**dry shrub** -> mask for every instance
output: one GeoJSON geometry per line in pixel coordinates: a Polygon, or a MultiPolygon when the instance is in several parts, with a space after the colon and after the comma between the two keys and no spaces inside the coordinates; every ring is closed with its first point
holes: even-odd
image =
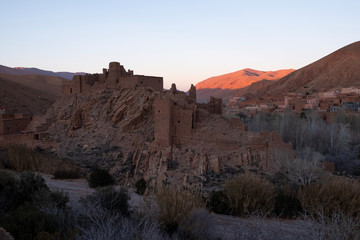
{"type": "Polygon", "coordinates": [[[194,209],[205,208],[205,203],[202,198],[199,190],[188,190],[174,186],[165,186],[156,193],[156,200],[159,210],[159,220],[164,223],[168,231],[172,233],[176,231],[180,222],[194,209]]]}
{"type": "Polygon", "coordinates": [[[304,187],[299,191],[299,198],[304,209],[311,214],[315,215],[319,212],[323,212],[327,216],[331,216],[337,212],[354,216],[360,216],[360,183],[354,180],[341,177],[334,177],[324,179],[323,182],[319,183],[312,184],[304,187]]]}
{"type": "Polygon", "coordinates": [[[39,151],[34,150],[26,147],[22,145],[12,145],[8,147],[8,155],[5,161],[5,164],[12,169],[19,172],[26,171],[37,171],[45,173],[53,174],[57,171],[61,170],[64,171],[68,171],[77,172],[78,168],[75,163],[69,160],[65,160],[52,156],[47,155],[39,151]]]}
{"type": "Polygon", "coordinates": [[[336,240],[342,240],[346,239],[351,240],[360,240],[360,223],[359,219],[351,216],[345,215],[342,213],[333,213],[331,217],[325,216],[323,212],[319,212],[313,216],[305,215],[300,228],[306,231],[309,239],[318,239],[323,240],[327,239],[336,240]]]}
{"type": "Polygon", "coordinates": [[[261,214],[268,215],[273,211],[275,200],[274,187],[272,183],[266,180],[255,174],[250,173],[246,173],[238,176],[233,179],[228,181],[225,185],[225,191],[228,198],[230,209],[231,207],[231,213],[240,216],[251,214],[261,214]]]}
{"type": "Polygon", "coordinates": [[[0,239],[5,240],[14,240],[14,239],[11,235],[11,234],[6,231],[6,230],[1,227],[0,228],[0,239]]]}

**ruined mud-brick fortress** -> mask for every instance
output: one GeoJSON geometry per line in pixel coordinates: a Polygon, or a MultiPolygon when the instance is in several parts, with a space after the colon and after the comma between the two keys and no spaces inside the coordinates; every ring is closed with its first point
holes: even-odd
{"type": "Polygon", "coordinates": [[[62,88],[62,93],[65,94],[82,93],[100,89],[121,89],[125,88],[146,87],[150,87],[157,91],[163,91],[163,77],[158,77],[139,75],[134,75],[133,71],[130,70],[126,71],[124,67],[117,62],[109,62],[109,69],[104,68],[102,74],[97,74],[75,75],[72,80],[73,81],[63,83],[62,88]]]}
{"type": "MultiPolygon", "coordinates": [[[[201,110],[211,114],[222,114],[222,99],[212,97],[209,103],[205,104],[197,104],[196,99],[196,89],[192,84],[188,96],[184,93],[177,90],[175,84],[172,84],[171,90],[167,91],[158,99],[154,102],[155,116],[155,141],[161,145],[168,146],[173,143],[178,144],[184,143],[190,139],[197,122],[201,122],[201,110]]],[[[163,93],[163,78],[150,76],[136,75],[130,70],[126,71],[124,67],[117,62],[111,62],[108,69],[103,69],[103,74],[96,74],[78,75],[74,76],[72,81],[63,83],[62,90],[62,94],[71,94],[88,92],[101,89],[118,89],[142,87],[149,87],[156,91],[163,93]]]]}
{"type": "MultiPolygon", "coordinates": [[[[208,121],[212,119],[218,121],[218,117],[212,115],[222,115],[223,111],[223,104],[222,99],[212,97],[208,103],[204,104],[197,103],[196,94],[196,89],[192,84],[188,94],[177,90],[174,83],[170,90],[163,90],[163,78],[150,76],[136,75],[130,70],[126,71],[120,63],[116,62],[111,62],[108,69],[103,69],[103,74],[96,74],[78,75],[74,76],[72,81],[67,81],[63,83],[62,88],[63,97],[79,94],[90,94],[94,91],[101,91],[105,89],[112,89],[119,90],[143,87],[150,88],[154,91],[160,93],[153,103],[154,119],[154,143],[160,147],[172,149],[172,146],[189,146],[201,144],[208,146],[213,146],[220,151],[235,151],[239,152],[239,164],[250,164],[261,161],[264,162],[263,169],[270,169],[268,153],[268,149],[281,143],[281,139],[273,134],[263,137],[253,138],[246,143],[242,140],[238,141],[237,137],[228,137],[218,131],[212,131],[219,127],[217,122],[212,125],[207,126],[208,121]],[[268,138],[268,142],[264,141],[268,138]]],[[[29,123],[30,117],[24,115],[8,116],[3,115],[0,119],[0,127],[4,126],[7,130],[0,132],[0,145],[12,143],[21,143],[31,146],[36,146],[40,143],[36,141],[46,139],[48,128],[56,120],[47,118],[52,114],[48,116],[44,116],[40,119],[33,118],[29,123]],[[10,135],[19,132],[23,133],[23,135],[10,135]]],[[[232,119],[228,121],[229,126],[234,129],[245,130],[245,126],[237,119],[232,119]]],[[[73,118],[77,113],[76,111],[73,118]]]]}

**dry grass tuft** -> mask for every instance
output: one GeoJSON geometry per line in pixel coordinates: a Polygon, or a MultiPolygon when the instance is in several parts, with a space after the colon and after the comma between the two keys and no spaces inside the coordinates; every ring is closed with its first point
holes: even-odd
{"type": "Polygon", "coordinates": [[[326,178],[320,183],[313,184],[303,187],[299,192],[299,198],[304,209],[311,214],[314,215],[319,212],[323,212],[327,216],[331,216],[337,212],[342,212],[343,214],[355,216],[360,216],[360,183],[352,179],[348,179],[341,177],[337,177],[333,176],[330,178],[326,178]]]}
{"type": "Polygon", "coordinates": [[[65,160],[52,156],[47,155],[39,151],[34,150],[21,145],[11,145],[8,149],[8,153],[4,163],[10,168],[14,170],[19,172],[26,171],[37,171],[50,174],[53,174],[58,171],[78,172],[78,168],[75,163],[69,160],[65,160]]]}
{"type": "Polygon", "coordinates": [[[174,186],[166,186],[156,192],[156,201],[158,206],[159,212],[159,220],[164,223],[166,227],[169,232],[175,232],[179,224],[192,210],[200,208],[205,208],[205,203],[202,198],[199,190],[188,190],[184,189],[174,186]]]}
{"type": "Polygon", "coordinates": [[[275,198],[274,187],[272,183],[266,180],[255,174],[250,173],[246,173],[238,176],[233,179],[228,181],[225,185],[225,191],[229,201],[229,205],[231,209],[231,213],[240,216],[244,216],[250,214],[257,214],[270,215],[273,210],[275,202],[275,198]]]}

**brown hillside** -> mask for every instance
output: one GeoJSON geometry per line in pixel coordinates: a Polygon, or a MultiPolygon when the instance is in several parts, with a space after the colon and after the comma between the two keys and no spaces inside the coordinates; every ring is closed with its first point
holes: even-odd
{"type": "Polygon", "coordinates": [[[56,76],[34,75],[16,75],[4,74],[0,74],[0,78],[6,80],[14,82],[20,84],[38,91],[44,92],[53,96],[60,96],[61,94],[61,90],[62,82],[65,81],[69,81],[56,76]]]}
{"type": "Polygon", "coordinates": [[[342,48],[326,56],[321,59],[298,70],[293,72],[267,87],[263,91],[272,94],[276,94],[286,92],[300,92],[319,91],[338,90],[342,87],[348,87],[352,86],[356,87],[360,87],[360,41],[358,41],[342,48]]]}
{"type": "Polygon", "coordinates": [[[45,93],[25,86],[8,80],[0,76],[0,108],[5,108],[7,113],[29,113],[39,115],[45,112],[57,98],[51,94],[45,93]]]}
{"type": "Polygon", "coordinates": [[[260,71],[248,68],[235,72],[213,77],[207,79],[196,84],[197,96],[200,101],[208,99],[212,96],[224,98],[229,97],[229,93],[232,94],[234,89],[238,89],[246,87],[255,82],[263,80],[276,80],[281,78],[285,76],[294,71],[293,69],[280,70],[276,71],[260,71]],[[227,90],[225,94],[223,90],[227,90]]]}
{"type": "Polygon", "coordinates": [[[244,88],[238,89],[234,91],[234,96],[243,96],[247,98],[247,99],[251,99],[255,97],[261,96],[263,93],[263,89],[265,89],[269,86],[271,86],[274,82],[270,80],[260,80],[262,81],[255,82],[248,86],[244,88]]]}

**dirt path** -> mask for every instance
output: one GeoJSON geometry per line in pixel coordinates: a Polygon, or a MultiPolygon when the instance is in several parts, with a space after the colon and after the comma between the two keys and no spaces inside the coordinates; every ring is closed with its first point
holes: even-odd
{"type": "MultiPolygon", "coordinates": [[[[69,195],[69,205],[73,207],[79,206],[79,202],[80,198],[85,197],[90,194],[92,194],[95,190],[89,187],[87,179],[78,179],[68,180],[52,179],[52,175],[46,174],[41,174],[44,179],[45,179],[46,183],[50,190],[54,191],[55,190],[63,191],[69,195]]],[[[128,191],[130,198],[129,202],[130,208],[134,208],[139,205],[142,200],[142,197],[135,193],[135,189],[129,187],[128,191]]],[[[115,186],[115,189],[119,189],[121,186],[115,186]]]]}
{"type": "Polygon", "coordinates": [[[77,202],[81,199],[80,198],[90,194],[94,192],[95,190],[89,187],[86,179],[61,180],[52,178],[52,175],[46,174],[41,174],[50,190],[54,191],[55,190],[63,191],[69,195],[69,205],[72,206],[76,206],[80,203],[77,202]]]}

